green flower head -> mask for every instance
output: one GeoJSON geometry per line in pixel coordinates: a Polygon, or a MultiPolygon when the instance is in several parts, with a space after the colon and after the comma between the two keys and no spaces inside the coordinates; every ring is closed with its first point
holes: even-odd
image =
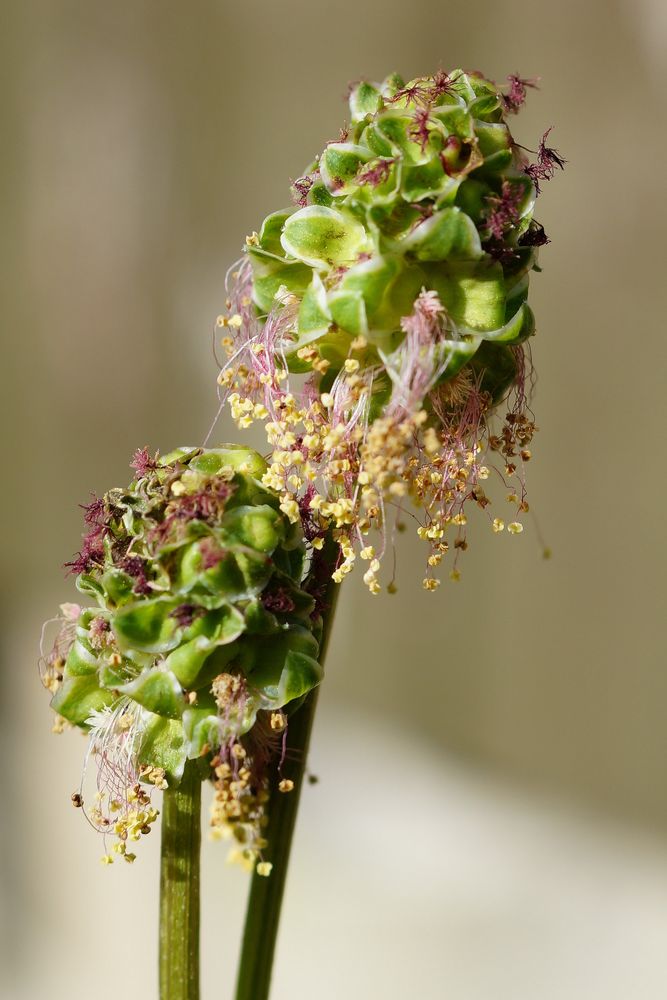
{"type": "Polygon", "coordinates": [[[146,783],[164,787],[179,783],[187,759],[200,761],[201,774],[227,786],[234,781],[237,794],[217,808],[218,826],[228,822],[243,833],[251,862],[254,858],[252,831],[257,831],[263,801],[264,767],[291,710],[320,680],[315,602],[307,591],[305,551],[301,530],[280,511],[278,498],[259,481],[267,467],[259,455],[247,449],[230,446],[217,449],[180,449],[161,458],[142,450],[135,457],[136,479],[127,489],[113,489],[84,508],[88,530],[80,554],[69,564],[90,606],[64,605],[61,631],[46,664],[45,681],[53,693],[51,705],[58,717],[90,733],[90,748],[98,766],[98,796],[88,815],[96,826],[117,836],[116,850],[127,858],[127,841],[148,830],[157,812],[150,809],[146,783]]]}
{"type": "MultiPolygon", "coordinates": [[[[313,359],[328,362],[326,383],[331,384],[344,364],[356,337],[368,341],[356,355],[362,369],[377,365],[395,352],[405,336],[401,320],[410,314],[422,289],[435,291],[448,316],[449,334],[441,348],[437,379],[451,379],[483,347],[487,382],[498,398],[511,382],[508,346],[522,342],[535,328],[526,301],[529,271],[535,265],[536,247],[546,239],[533,218],[536,188],[524,155],[514,142],[505,116],[519,101],[479,75],[458,70],[415,80],[406,85],[394,75],[381,84],[357,83],[350,93],[350,125],[338,141],[330,142],[293,187],[298,207],[271,214],[246,248],[252,263],[252,299],[261,313],[269,313],[279,301],[291,296],[298,301],[298,316],[285,352],[290,371],[311,371],[313,359]]],[[[383,384],[387,396],[393,387],[383,384]]]]}
{"type": "MultiPolygon", "coordinates": [[[[536,327],[527,299],[530,273],[537,268],[538,247],[549,241],[533,214],[540,183],[565,163],[542,137],[534,163],[512,137],[507,118],[518,111],[532,82],[512,75],[502,87],[476,73],[457,70],[404,82],[394,74],[381,83],[362,81],[350,88],[350,125],[326,147],[293,186],[295,205],[269,215],[246,242],[246,254],[229,281],[228,315],[221,318],[228,359],[219,376],[239,428],[263,418],[274,452],[264,482],[281,494],[281,509],[296,519],[306,496],[316,526],[334,529],[342,554],[333,579],[342,579],[358,555],[370,562],[364,577],[373,593],[380,590],[377,573],[386,542],[388,513],[410,500],[418,510],[419,532],[431,548],[424,586],[431,591],[438,583],[431,573],[454,540],[457,553],[465,549],[466,502],[488,507],[482,481],[489,477],[485,454],[496,451],[515,507],[510,527],[517,534],[522,526],[514,518],[526,509],[523,472],[535,426],[528,406],[532,372],[527,341],[536,327]],[[506,406],[505,426],[490,427],[499,405],[506,406]],[[379,530],[380,545],[368,545],[364,535],[379,530]]],[[[505,528],[502,518],[488,518],[495,531],[505,528]]]]}

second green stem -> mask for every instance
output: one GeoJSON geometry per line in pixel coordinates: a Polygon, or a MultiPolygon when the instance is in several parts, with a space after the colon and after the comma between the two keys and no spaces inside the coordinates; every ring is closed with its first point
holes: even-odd
{"type": "MultiPolygon", "coordinates": [[[[270,784],[269,821],[265,834],[269,846],[263,853],[264,859],[273,865],[269,877],[253,874],[249,897],[237,982],[236,1000],[268,1000],[275,948],[288,865],[300,794],[305,774],[308,749],[318,694],[317,687],[307,697],[303,705],[290,718],[288,732],[289,757],[285,762],[281,774],[274,774],[270,784]],[[281,794],[277,787],[282,777],[294,781],[294,790],[288,794],[281,794]]],[[[319,655],[320,663],[324,664],[339,587],[330,582],[324,600],[323,629],[319,655]]]]}

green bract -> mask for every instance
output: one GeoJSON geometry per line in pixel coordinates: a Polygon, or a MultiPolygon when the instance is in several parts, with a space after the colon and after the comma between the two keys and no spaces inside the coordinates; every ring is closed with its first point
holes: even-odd
{"type": "Polygon", "coordinates": [[[349,355],[351,339],[363,337],[368,344],[355,354],[363,367],[387,364],[405,336],[400,321],[410,314],[421,289],[434,290],[447,313],[450,335],[446,345],[449,361],[439,381],[450,379],[485,345],[483,359],[486,385],[494,399],[499,398],[515,374],[508,346],[518,344],[534,331],[533,317],[526,303],[529,270],[534,266],[542,231],[532,220],[536,190],[504,119],[508,104],[498,86],[480,76],[459,70],[407,83],[394,76],[379,84],[360,82],[350,95],[351,125],[340,141],[330,143],[294,187],[300,206],[271,214],[247,246],[253,269],[253,297],[260,314],[267,314],[284,303],[298,301],[298,315],[285,353],[290,371],[309,371],[302,348],[313,346],[330,366],[322,387],[329,386],[349,355]]]}
{"type": "Polygon", "coordinates": [[[211,757],[223,745],[250,732],[260,711],[274,712],[301,698],[321,681],[317,640],[312,631],[314,600],[303,590],[305,547],[300,530],[280,511],[278,498],[258,481],[267,467],[259,455],[244,448],[227,447],[213,450],[180,449],[162,458],[150,459],[144,450],[134,458],[138,476],[127,489],[114,489],[85,508],[90,531],[73,566],[78,573],[77,587],[94,605],[77,611],[51,706],[61,717],[87,730],[125,703],[137,727],[138,764],[163,769],[170,782],[179,781],[187,758],[211,757]],[[220,675],[234,680],[240,697],[222,708],[211,687],[220,675]]]}

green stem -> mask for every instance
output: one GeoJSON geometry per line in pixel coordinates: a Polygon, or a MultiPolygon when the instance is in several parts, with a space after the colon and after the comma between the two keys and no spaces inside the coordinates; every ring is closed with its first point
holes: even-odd
{"type": "Polygon", "coordinates": [[[201,822],[201,780],[196,761],[187,761],[180,786],[164,790],[162,815],[160,902],[160,956],[159,960],[160,1000],[199,1000],[199,901],[201,822]]]}
{"type": "MultiPolygon", "coordinates": [[[[264,859],[273,865],[269,877],[253,874],[250,890],[237,981],[236,1000],[268,1000],[273,961],[291,846],[306,765],[309,742],[317,700],[318,689],[314,689],[290,719],[288,730],[289,758],[285,760],[281,775],[274,773],[271,780],[269,807],[269,821],[265,834],[268,846],[263,853],[264,859]],[[277,784],[281,777],[294,781],[294,790],[286,795],[277,791],[277,784]]],[[[323,628],[319,657],[323,666],[333,621],[339,587],[329,581],[324,599],[323,628]]]]}

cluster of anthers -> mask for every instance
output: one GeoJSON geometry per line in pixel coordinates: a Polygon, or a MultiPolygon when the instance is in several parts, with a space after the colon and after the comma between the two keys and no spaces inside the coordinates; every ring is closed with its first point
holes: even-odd
{"type": "MultiPolygon", "coordinates": [[[[282,752],[278,766],[280,772],[285,755],[288,720],[284,712],[280,710],[259,717],[251,733],[252,738],[243,742],[233,736],[222,744],[211,762],[214,797],[211,809],[211,834],[213,839],[231,840],[235,845],[229,855],[229,861],[239,863],[248,871],[256,870],[259,875],[268,876],[272,868],[271,863],[263,859],[262,851],[268,846],[264,833],[269,821],[266,808],[270,798],[268,764],[278,741],[282,741],[282,752]]],[[[241,676],[224,673],[215,678],[212,689],[221,717],[227,721],[237,714],[243,714],[243,707],[248,695],[246,682],[241,676]]],[[[278,793],[293,792],[294,785],[290,778],[281,777],[277,784],[278,793]]]]}
{"type": "Polygon", "coordinates": [[[473,73],[424,77],[407,85],[393,76],[381,85],[358,83],[351,93],[351,125],[339,141],[332,142],[293,188],[298,207],[273,214],[246,242],[246,256],[228,273],[226,313],[217,318],[226,355],[218,379],[221,395],[239,429],[262,421],[272,450],[263,484],[280,494],[282,511],[295,523],[302,521],[307,540],[316,550],[330,531],[341,549],[333,579],[340,583],[359,558],[365,563],[364,579],[372,593],[380,592],[380,562],[407,515],[416,520],[418,536],[428,544],[424,589],[439,587],[438,565],[451,549],[450,578],[459,578],[458,557],[466,548],[468,509],[480,508],[494,532],[520,533],[528,507],[524,475],[535,425],[529,402],[534,380],[528,338],[535,328],[526,300],[529,271],[536,268],[537,247],[549,240],[531,215],[540,180],[551,177],[564,161],[542,141],[534,164],[511,138],[504,116],[518,111],[530,82],[513,76],[505,90],[473,73]],[[509,505],[508,516],[493,516],[485,486],[496,475],[509,505]]]}
{"type": "MultiPolygon", "coordinates": [[[[391,373],[408,391],[373,420],[371,413],[375,383],[387,378],[386,368],[361,370],[355,354],[368,346],[362,337],[352,341],[349,354],[329,391],[318,393],[317,376],[329,368],[314,346],[301,349],[298,356],[312,365],[315,376],[297,388],[297,379],[280,362],[279,335],[289,338],[289,310],[264,318],[256,316],[250,295],[252,276],[248,261],[241,261],[230,277],[229,315],[218,320],[219,326],[238,331],[235,338],[226,333],[222,343],[230,358],[218,377],[237,427],[245,430],[256,420],[263,421],[272,452],[263,483],[281,495],[281,508],[294,523],[303,520],[306,538],[317,550],[330,530],[340,546],[341,557],[333,578],[339,583],[352,569],[358,557],[367,563],[363,579],[374,595],[382,589],[377,575],[386,549],[393,544],[393,530],[403,530],[402,514],[417,519],[417,535],[429,545],[424,589],[435,590],[440,582],[434,571],[452,545],[454,553],[449,577],[459,579],[458,554],[466,549],[467,507],[471,504],[485,512],[493,532],[521,533],[520,515],[528,511],[524,465],[531,459],[530,442],[536,429],[528,402],[533,370],[526,345],[514,348],[517,375],[501,429],[493,428],[494,407],[491,395],[480,387],[481,379],[465,368],[451,380],[423,389],[423,383],[434,380],[420,343],[432,338],[435,344],[448,319],[435,292],[423,290],[415,301],[413,313],[403,319],[406,341],[401,370],[391,373]],[[490,515],[484,485],[493,468],[501,479],[511,513],[507,521],[490,515]],[[388,532],[390,510],[395,520],[388,532]],[[274,341],[267,350],[267,336],[274,341]]],[[[396,588],[393,578],[386,587],[391,594],[396,588]]]]}

